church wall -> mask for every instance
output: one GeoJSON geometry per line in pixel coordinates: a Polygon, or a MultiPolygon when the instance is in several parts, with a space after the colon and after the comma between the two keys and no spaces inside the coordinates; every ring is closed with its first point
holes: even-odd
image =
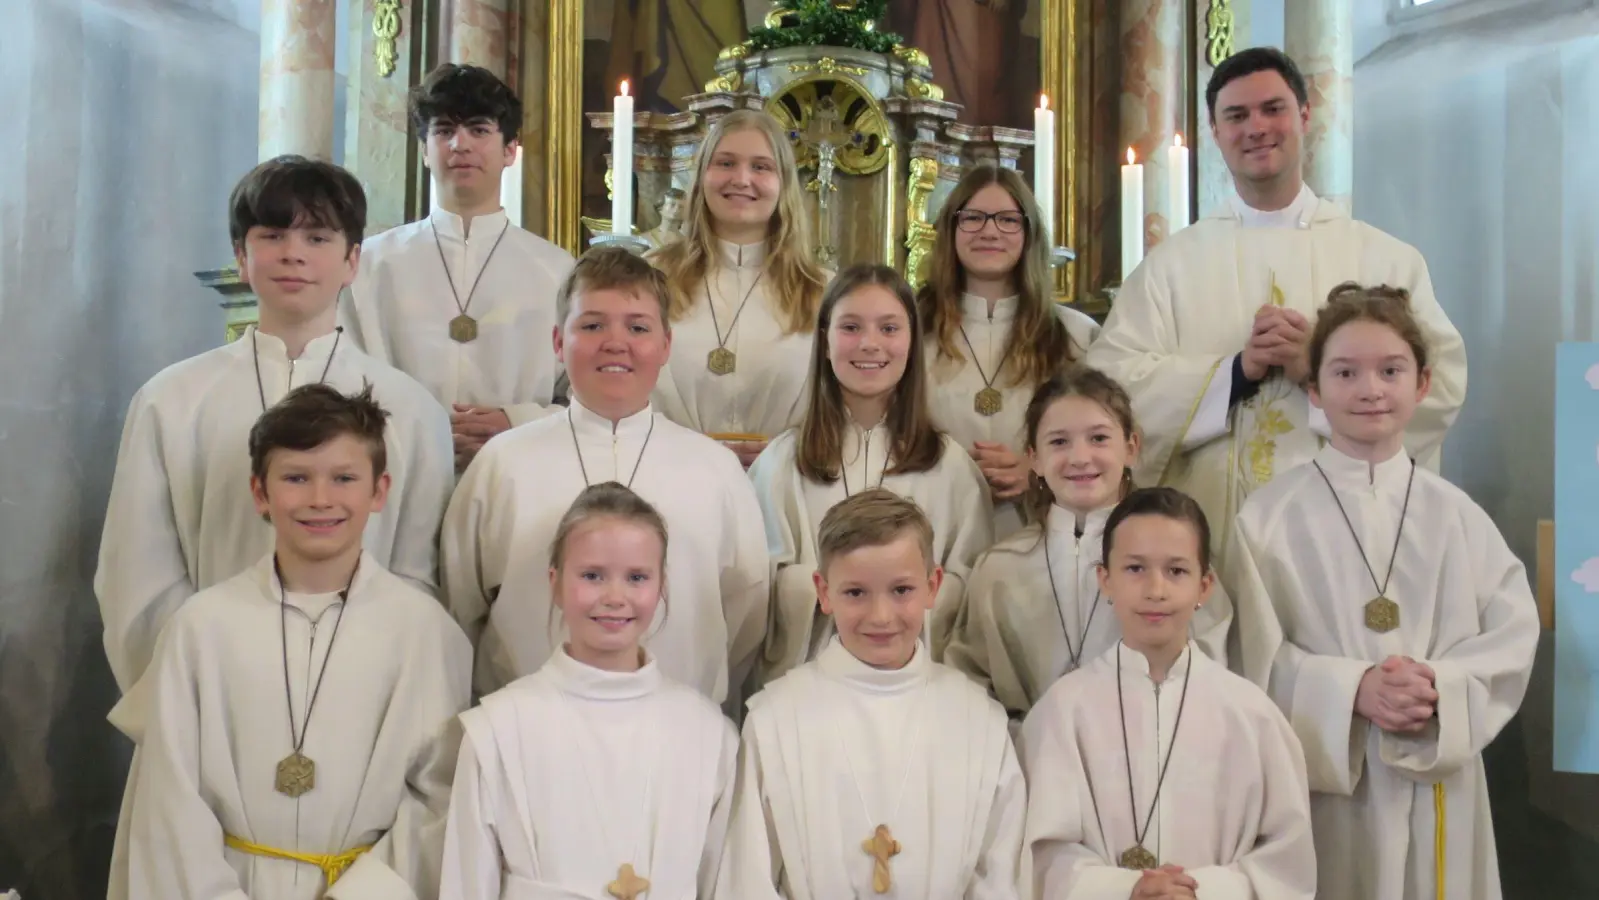
{"type": "Polygon", "coordinates": [[[15,886],[30,900],[85,900],[104,896],[104,878],[130,747],[104,720],[117,693],[104,657],[91,579],[123,415],[133,391],[164,365],[220,343],[224,322],[215,297],[189,274],[229,260],[224,201],[234,181],[256,161],[258,14],[252,1],[187,6],[143,0],[0,0],[4,51],[0,56],[6,126],[0,138],[0,304],[0,892],[15,886]]]}

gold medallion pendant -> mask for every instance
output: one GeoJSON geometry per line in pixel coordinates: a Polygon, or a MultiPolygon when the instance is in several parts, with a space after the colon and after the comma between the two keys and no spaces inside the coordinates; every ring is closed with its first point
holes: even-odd
{"type": "Polygon", "coordinates": [[[735,371],[736,363],[736,354],[725,347],[719,347],[709,352],[707,359],[707,365],[710,372],[717,375],[726,375],[735,371]]]}
{"type": "Polygon", "coordinates": [[[452,319],[449,324],[449,332],[451,339],[459,343],[468,343],[474,341],[478,335],[478,322],[470,316],[463,313],[452,319]]]}
{"type": "Polygon", "coordinates": [[[1365,625],[1371,630],[1377,633],[1386,633],[1396,629],[1399,625],[1400,610],[1395,602],[1384,596],[1378,596],[1367,603],[1364,609],[1365,625]]]}
{"type": "Polygon", "coordinates": [[[1136,844],[1122,853],[1119,860],[1121,868],[1141,871],[1155,869],[1158,865],[1158,861],[1154,855],[1140,844],[1136,844]]]}
{"type": "Polygon", "coordinates": [[[1003,396],[999,391],[991,387],[986,387],[975,394],[974,408],[976,412],[984,417],[996,415],[1003,407],[1003,396]]]}
{"type": "Polygon", "coordinates": [[[315,763],[297,750],[285,758],[277,765],[275,787],[278,792],[296,799],[314,789],[315,785],[315,763]]]}

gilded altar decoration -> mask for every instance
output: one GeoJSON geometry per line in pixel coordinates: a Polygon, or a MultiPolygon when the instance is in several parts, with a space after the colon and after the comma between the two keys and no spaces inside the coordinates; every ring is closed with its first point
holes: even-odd
{"type": "Polygon", "coordinates": [[[929,202],[935,187],[939,168],[937,159],[925,158],[913,158],[910,162],[910,174],[907,186],[907,234],[905,245],[908,252],[906,266],[907,280],[918,289],[925,281],[923,270],[926,258],[933,248],[936,232],[929,219],[929,202]]]}
{"type": "Polygon", "coordinates": [[[841,65],[833,58],[825,56],[815,63],[804,62],[790,64],[789,69],[793,74],[804,74],[814,72],[825,75],[832,75],[842,73],[860,76],[866,75],[869,71],[863,67],[841,65]]]}
{"type": "Polygon", "coordinates": [[[375,0],[373,24],[373,32],[377,40],[374,44],[374,58],[380,77],[390,77],[396,70],[398,58],[397,42],[401,29],[401,0],[375,0]]]}
{"type": "Polygon", "coordinates": [[[1211,0],[1206,17],[1206,59],[1213,68],[1234,53],[1234,32],[1235,22],[1230,0],[1211,0]]]}

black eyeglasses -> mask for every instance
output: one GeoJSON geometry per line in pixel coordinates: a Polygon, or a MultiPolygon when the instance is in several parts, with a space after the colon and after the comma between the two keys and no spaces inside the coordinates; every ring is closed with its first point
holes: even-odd
{"type": "Polygon", "coordinates": [[[1000,233],[1014,234],[1022,231],[1028,221],[1026,215],[1019,211],[1005,211],[991,213],[975,210],[961,210],[954,215],[957,226],[962,232],[977,233],[984,229],[989,220],[993,220],[1000,233]]]}

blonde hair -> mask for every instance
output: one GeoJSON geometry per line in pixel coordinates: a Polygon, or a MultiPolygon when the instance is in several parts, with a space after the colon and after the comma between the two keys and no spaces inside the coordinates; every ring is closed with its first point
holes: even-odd
{"type": "Polygon", "coordinates": [[[944,449],[942,435],[933,424],[928,402],[928,377],[925,370],[923,341],[910,287],[896,270],[889,267],[864,263],[849,267],[828,285],[818,312],[807,384],[807,409],[797,435],[796,465],[801,476],[816,483],[831,484],[839,478],[847,413],[841,384],[831,365],[828,336],[835,306],[856,290],[874,285],[886,288],[901,302],[907,317],[910,339],[904,373],[894,389],[886,415],[892,464],[884,474],[904,474],[930,471],[940,460],[944,449]]]}
{"type": "Polygon", "coordinates": [[[648,259],[664,273],[669,296],[668,313],[671,320],[679,320],[687,316],[695,304],[695,294],[720,258],[704,190],[705,174],[722,139],[733,132],[756,131],[766,136],[777,164],[780,182],[777,204],[768,227],[768,253],[763,266],[788,334],[800,334],[813,326],[826,278],[825,272],[814,260],[794,153],[780,125],[768,114],[754,110],[737,110],[721,118],[709,130],[696,155],[694,180],[687,199],[681,239],[653,252],[648,259]]]}
{"type": "Polygon", "coordinates": [[[667,528],[663,518],[654,507],[630,489],[617,482],[611,481],[590,486],[580,493],[559,521],[549,549],[550,567],[559,572],[565,564],[566,546],[572,534],[579,526],[596,519],[610,519],[642,526],[656,533],[662,543],[660,564],[664,583],[668,537],[667,528]]]}
{"type": "Polygon", "coordinates": [[[937,341],[937,360],[963,361],[966,357],[960,345],[961,299],[965,286],[965,271],[956,249],[957,231],[956,217],[984,187],[997,184],[1009,193],[1025,218],[1023,249],[1015,270],[1018,299],[1017,309],[1003,355],[1003,371],[989,373],[997,382],[1014,386],[1040,383],[1074,361],[1072,340],[1059,317],[1053,297],[1048,231],[1041,212],[1025,180],[1013,170],[989,164],[975,166],[963,176],[941,208],[937,219],[935,244],[928,263],[927,281],[917,299],[926,332],[937,341]]]}
{"type": "Polygon", "coordinates": [[[556,296],[557,327],[563,327],[570,313],[574,298],[583,292],[602,290],[626,290],[652,296],[658,302],[663,326],[669,330],[666,280],[659,271],[633,253],[619,247],[600,246],[589,250],[581,256],[560,287],[556,296]]]}
{"type": "Polygon", "coordinates": [[[908,533],[917,540],[929,572],[933,567],[933,528],[926,515],[916,503],[883,488],[871,488],[853,495],[831,507],[823,517],[818,530],[818,569],[825,575],[830,563],[839,556],[867,547],[885,546],[908,533]]]}

